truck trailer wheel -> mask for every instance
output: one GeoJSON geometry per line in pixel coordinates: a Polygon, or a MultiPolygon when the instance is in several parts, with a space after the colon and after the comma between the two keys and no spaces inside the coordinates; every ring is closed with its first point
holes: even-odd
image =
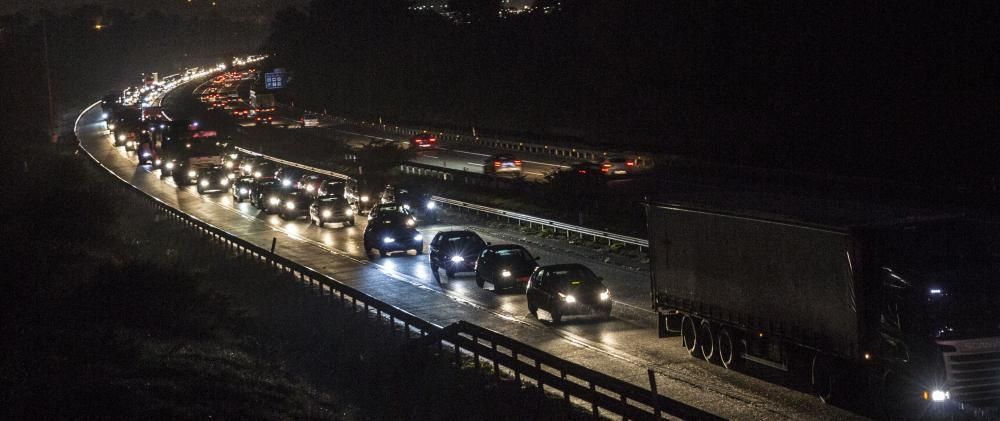
{"type": "Polygon", "coordinates": [[[828,404],[832,403],[836,395],[837,375],[834,366],[833,360],[829,357],[817,353],[813,355],[811,363],[811,384],[814,392],[821,401],[828,404]]]}
{"type": "Polygon", "coordinates": [[[743,344],[733,330],[727,327],[723,327],[718,330],[717,337],[717,351],[720,363],[727,369],[738,369],[742,364],[743,344]]]}
{"type": "Polygon", "coordinates": [[[698,346],[698,325],[697,320],[688,315],[684,315],[681,322],[681,330],[682,344],[689,354],[697,358],[701,356],[697,354],[701,351],[698,346]]]}
{"type": "Polygon", "coordinates": [[[698,347],[700,350],[702,356],[706,361],[715,362],[717,356],[716,343],[716,329],[709,320],[702,320],[699,325],[698,338],[698,347]]]}

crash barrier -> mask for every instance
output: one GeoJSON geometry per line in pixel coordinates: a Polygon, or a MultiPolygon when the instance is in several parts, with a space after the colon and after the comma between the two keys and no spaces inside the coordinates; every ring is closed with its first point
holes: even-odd
{"type": "Polygon", "coordinates": [[[515,151],[580,160],[599,161],[610,155],[621,155],[634,160],[637,167],[650,168],[654,163],[652,157],[648,155],[642,155],[632,152],[617,152],[613,151],[550,145],[511,139],[504,139],[497,137],[484,137],[473,134],[464,135],[427,129],[417,129],[375,122],[359,121],[351,121],[342,117],[335,117],[340,121],[374,128],[397,135],[410,136],[425,133],[435,134],[439,140],[457,143],[464,143],[504,150],[515,151]]]}
{"type": "Polygon", "coordinates": [[[526,224],[530,227],[537,225],[551,229],[555,232],[564,231],[568,237],[572,234],[577,234],[580,238],[591,237],[595,242],[598,238],[606,240],[610,243],[619,243],[636,246],[641,251],[648,248],[648,240],[640,238],[627,236],[563,223],[520,213],[479,205],[438,196],[432,196],[430,199],[441,204],[477,213],[494,215],[512,221],[517,221],[519,225],[526,224]]]}
{"type": "Polygon", "coordinates": [[[264,263],[303,284],[313,293],[325,298],[332,304],[336,303],[382,323],[387,323],[393,334],[398,331],[415,346],[437,347],[440,352],[453,351],[457,368],[471,360],[477,369],[491,367],[494,375],[506,380],[512,380],[520,385],[533,385],[544,391],[562,395],[565,401],[585,405],[597,417],[612,413],[631,420],[658,420],[667,417],[679,417],[684,419],[715,420],[721,418],[657,393],[655,386],[655,373],[649,369],[651,388],[646,389],[568,361],[488,329],[462,321],[443,328],[275,253],[273,241],[270,250],[240,238],[194,216],[182,212],[127,182],[102,164],[81,145],[80,150],[98,166],[122,183],[120,187],[130,191],[172,219],[197,231],[230,253],[264,263]]]}
{"type": "Polygon", "coordinates": [[[347,175],[306,165],[289,161],[259,153],[240,147],[236,147],[235,149],[242,153],[258,157],[284,165],[301,169],[319,174],[337,178],[344,180],[353,181],[354,179],[347,175]]]}

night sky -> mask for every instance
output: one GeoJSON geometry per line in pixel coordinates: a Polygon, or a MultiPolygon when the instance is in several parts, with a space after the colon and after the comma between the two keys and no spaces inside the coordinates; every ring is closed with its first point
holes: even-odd
{"type": "Polygon", "coordinates": [[[137,0],[5,0],[0,3],[0,14],[10,14],[22,11],[33,11],[44,8],[59,12],[69,11],[82,5],[95,4],[110,8],[119,8],[139,13],[154,9],[170,14],[193,15],[208,13],[212,8],[216,8],[219,12],[231,17],[239,16],[244,17],[256,16],[270,18],[276,10],[289,6],[305,6],[309,0],[214,0],[215,7],[212,0],[163,0],[157,1],[137,0]]]}

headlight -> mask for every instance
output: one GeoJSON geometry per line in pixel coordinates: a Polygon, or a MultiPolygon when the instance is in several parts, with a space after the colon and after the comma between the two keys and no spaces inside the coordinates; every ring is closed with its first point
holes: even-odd
{"type": "Polygon", "coordinates": [[[403,205],[404,209],[410,210],[408,209],[410,209],[410,205],[409,204],[405,204],[403,205]]]}
{"type": "Polygon", "coordinates": [[[113,123],[109,123],[108,125],[108,129],[110,130],[114,130],[116,128],[116,124],[113,123]]]}
{"type": "Polygon", "coordinates": [[[165,165],[166,168],[169,169],[173,169],[175,165],[174,164],[173,162],[167,162],[165,165]]]}
{"type": "Polygon", "coordinates": [[[201,179],[200,184],[203,187],[207,187],[209,185],[209,181],[207,180],[202,180],[201,179]]]}
{"type": "Polygon", "coordinates": [[[220,180],[220,185],[224,186],[229,184],[229,179],[227,178],[223,178],[221,179],[220,180]]]}
{"type": "Polygon", "coordinates": [[[315,188],[312,184],[306,186],[306,191],[311,192],[312,192],[316,189],[315,188]]]}
{"type": "Polygon", "coordinates": [[[280,204],[280,200],[276,197],[273,197],[269,198],[269,203],[272,205],[276,205],[280,204]]]}
{"type": "Polygon", "coordinates": [[[431,201],[427,203],[426,208],[429,209],[435,209],[436,205],[436,203],[432,201],[431,201]]]}
{"type": "Polygon", "coordinates": [[[421,241],[423,240],[423,236],[419,234],[415,236],[414,237],[414,241],[421,241]]]}
{"type": "Polygon", "coordinates": [[[119,134],[118,136],[118,140],[120,141],[124,141],[126,138],[127,137],[123,134],[119,134]]]}
{"type": "Polygon", "coordinates": [[[354,214],[354,213],[353,209],[346,209],[345,211],[345,215],[349,216],[353,216],[354,214]]]}
{"type": "Polygon", "coordinates": [[[332,216],[332,212],[329,210],[324,210],[321,212],[321,216],[324,218],[329,218],[332,216]]]}
{"type": "Polygon", "coordinates": [[[126,144],[127,147],[132,147],[134,146],[134,142],[132,141],[127,141],[126,144]]]}
{"type": "Polygon", "coordinates": [[[285,179],[281,181],[282,186],[283,186],[287,187],[291,185],[291,180],[289,179],[285,179]]]}
{"type": "Polygon", "coordinates": [[[295,207],[295,203],[291,201],[287,201],[285,204],[286,209],[290,210],[294,210],[296,206],[295,207]]]}
{"type": "Polygon", "coordinates": [[[386,237],[384,238],[383,239],[383,243],[392,243],[396,240],[394,238],[390,237],[386,237]]]}
{"type": "Polygon", "coordinates": [[[155,159],[157,160],[154,160],[154,164],[157,165],[159,165],[163,162],[159,159],[155,159]]]}
{"type": "Polygon", "coordinates": [[[566,303],[575,303],[576,301],[575,297],[572,295],[564,295],[563,297],[566,303]]]}
{"type": "Polygon", "coordinates": [[[415,225],[416,221],[414,219],[410,218],[411,219],[407,219],[406,224],[406,225],[411,227],[415,225]]]}
{"type": "Polygon", "coordinates": [[[188,175],[191,178],[195,178],[197,176],[197,172],[195,171],[190,171],[189,170],[188,175]]]}
{"type": "Polygon", "coordinates": [[[228,173],[226,177],[227,178],[231,180],[236,178],[236,174],[234,173],[228,173]]]}
{"type": "Polygon", "coordinates": [[[108,114],[106,113],[102,113],[101,115],[101,119],[106,119],[108,118],[108,114]]]}
{"type": "Polygon", "coordinates": [[[242,188],[238,190],[241,195],[245,195],[248,194],[248,189],[244,188],[242,188]]]}
{"type": "Polygon", "coordinates": [[[362,195],[360,198],[361,201],[364,202],[368,202],[370,200],[369,196],[365,195],[362,195]]]}
{"type": "Polygon", "coordinates": [[[601,292],[599,296],[601,301],[605,301],[609,299],[610,297],[610,292],[607,288],[605,291],[601,292]]]}
{"type": "Polygon", "coordinates": [[[142,157],[148,157],[146,158],[150,157],[150,153],[148,152],[143,152],[142,155],[142,157]]]}
{"type": "Polygon", "coordinates": [[[461,256],[455,255],[450,258],[451,262],[455,263],[464,262],[464,258],[461,256]]]}
{"type": "Polygon", "coordinates": [[[501,276],[506,278],[511,276],[511,272],[510,271],[505,269],[501,271],[501,276]]]}
{"type": "Polygon", "coordinates": [[[243,170],[247,172],[253,171],[252,170],[252,166],[249,164],[247,164],[243,166],[243,170]]]}
{"type": "Polygon", "coordinates": [[[932,391],[924,391],[923,396],[924,400],[930,400],[934,402],[940,402],[945,401],[950,399],[950,391],[934,390],[932,391]]]}
{"type": "Polygon", "coordinates": [[[260,178],[262,175],[263,174],[259,171],[257,171],[253,173],[253,174],[255,178],[260,178]]]}
{"type": "Polygon", "coordinates": [[[229,161],[228,160],[225,164],[225,167],[229,169],[233,168],[233,162],[229,161]]]}

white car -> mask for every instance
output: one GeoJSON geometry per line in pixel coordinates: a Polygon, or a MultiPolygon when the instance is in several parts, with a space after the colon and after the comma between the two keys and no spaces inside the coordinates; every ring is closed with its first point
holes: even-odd
{"type": "Polygon", "coordinates": [[[319,115],[312,113],[306,113],[301,117],[300,121],[303,127],[319,127],[319,115]]]}

